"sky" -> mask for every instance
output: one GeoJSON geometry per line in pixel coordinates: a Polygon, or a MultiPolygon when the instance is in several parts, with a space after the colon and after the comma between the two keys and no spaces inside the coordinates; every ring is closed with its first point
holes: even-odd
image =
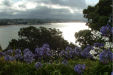
{"type": "Polygon", "coordinates": [[[32,19],[36,18],[41,19],[67,19],[65,20],[69,19],[72,20],[70,19],[75,20],[84,20],[82,10],[83,12],[83,9],[87,8],[88,5],[92,5],[93,6],[98,3],[98,0],[0,0],[0,18],[7,18],[11,19],[18,18],[28,18],[32,19]]]}

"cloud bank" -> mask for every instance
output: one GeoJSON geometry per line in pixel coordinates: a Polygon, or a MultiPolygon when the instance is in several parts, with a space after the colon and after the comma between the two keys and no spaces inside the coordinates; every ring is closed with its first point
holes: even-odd
{"type": "Polygon", "coordinates": [[[18,18],[28,18],[32,19],[36,18],[45,19],[49,18],[58,19],[65,19],[80,20],[84,20],[82,11],[87,7],[87,5],[85,1],[86,0],[1,0],[0,3],[0,18],[7,18],[11,19],[18,18]]]}

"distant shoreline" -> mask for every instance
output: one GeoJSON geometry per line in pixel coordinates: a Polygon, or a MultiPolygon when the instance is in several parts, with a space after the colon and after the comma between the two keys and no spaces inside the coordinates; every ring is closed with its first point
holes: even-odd
{"type": "Polygon", "coordinates": [[[76,23],[74,22],[79,23],[87,23],[84,21],[65,21],[67,22],[61,21],[63,22],[49,22],[43,23],[31,24],[10,24],[0,25],[1,28],[1,26],[5,26],[16,25],[18,26],[21,25],[19,26],[24,25],[41,25],[45,24],[58,23],[76,23]]]}

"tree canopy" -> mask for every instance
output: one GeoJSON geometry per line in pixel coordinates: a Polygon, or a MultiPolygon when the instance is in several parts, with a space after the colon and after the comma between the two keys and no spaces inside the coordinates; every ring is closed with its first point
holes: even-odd
{"type": "Polygon", "coordinates": [[[10,48],[17,48],[15,49],[19,48],[24,49],[24,48],[28,48],[32,49],[32,50],[38,46],[41,47],[44,43],[48,43],[50,45],[51,49],[59,49],[57,48],[62,49],[63,49],[68,45],[70,44],[65,40],[64,40],[62,36],[62,32],[57,29],[47,28],[42,27],[38,28],[32,26],[25,28],[21,28],[19,32],[18,33],[18,34],[20,38],[18,40],[14,39],[10,42],[8,48],[12,49],[10,48]]]}
{"type": "MultiPolygon", "coordinates": [[[[112,0],[99,0],[99,4],[98,2],[95,6],[88,6],[88,8],[83,10],[84,17],[88,19],[87,26],[88,24],[89,28],[91,28],[93,30],[99,30],[101,27],[106,25],[109,19],[110,17],[111,19],[112,13],[112,9],[111,4],[112,6],[112,0]]],[[[111,24],[113,22],[110,22],[110,26],[111,24]]]]}
{"type": "Polygon", "coordinates": [[[94,41],[93,39],[93,35],[90,30],[82,30],[80,31],[75,33],[75,36],[77,40],[75,41],[80,43],[78,44],[84,47],[87,45],[92,45],[94,41]]]}
{"type": "Polygon", "coordinates": [[[91,30],[82,30],[76,33],[75,32],[75,37],[77,40],[75,41],[80,43],[79,44],[83,47],[89,44],[89,45],[93,45],[94,42],[103,42],[103,40],[102,39],[97,37],[92,37],[95,36],[91,33],[94,31],[96,32],[101,30],[99,29],[103,26],[107,25],[108,24],[112,26],[112,5],[111,7],[112,3],[112,0],[99,0],[99,4],[98,2],[95,6],[88,6],[86,10],[85,8],[83,11],[84,17],[88,20],[86,24],[91,30]]]}
{"type": "Polygon", "coordinates": [[[94,43],[99,42],[103,43],[104,41],[103,42],[102,37],[98,36],[98,37],[94,35],[96,32],[92,32],[91,30],[80,30],[80,31],[75,33],[75,37],[77,40],[75,41],[80,43],[78,44],[83,48],[87,46],[88,45],[94,45],[94,43]]]}

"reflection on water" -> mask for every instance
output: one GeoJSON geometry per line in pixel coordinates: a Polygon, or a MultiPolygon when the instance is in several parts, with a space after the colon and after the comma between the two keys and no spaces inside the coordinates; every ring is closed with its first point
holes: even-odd
{"type": "MultiPolygon", "coordinates": [[[[76,22],[78,23],[74,22],[76,23],[54,23],[42,25],[32,25],[33,26],[37,27],[37,28],[42,26],[43,27],[50,28],[54,28],[58,29],[64,33],[62,33],[64,38],[64,39],[69,41],[70,42],[75,43],[75,37],[74,36],[75,32],[78,32],[79,30],[88,29],[88,27],[84,24],[86,23],[80,23],[76,22]]],[[[19,25],[12,25],[10,26],[0,26],[0,44],[4,50],[4,48],[6,48],[10,40],[14,38],[14,39],[18,39],[18,32],[20,28],[31,26],[29,25],[26,26],[26,25],[17,26],[19,25]]]]}

